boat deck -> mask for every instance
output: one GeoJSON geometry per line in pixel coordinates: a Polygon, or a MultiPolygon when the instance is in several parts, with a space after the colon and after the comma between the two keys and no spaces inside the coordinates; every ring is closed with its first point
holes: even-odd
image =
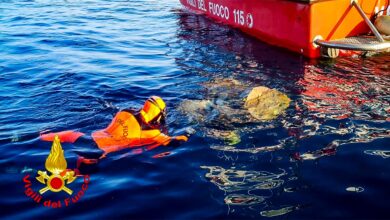
{"type": "Polygon", "coordinates": [[[360,36],[358,37],[351,37],[340,39],[328,41],[318,40],[316,42],[317,44],[330,48],[343,49],[347,50],[364,51],[384,51],[389,49],[390,47],[390,42],[388,41],[382,42],[376,38],[372,36],[360,36]]]}

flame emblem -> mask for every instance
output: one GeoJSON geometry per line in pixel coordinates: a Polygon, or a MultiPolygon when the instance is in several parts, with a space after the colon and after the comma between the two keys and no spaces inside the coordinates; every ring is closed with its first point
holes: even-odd
{"type": "Polygon", "coordinates": [[[45,167],[47,171],[38,171],[38,175],[36,179],[47,186],[38,191],[41,195],[49,190],[53,192],[59,192],[63,190],[70,195],[74,192],[65,185],[69,184],[76,179],[74,171],[66,170],[67,166],[66,160],[64,156],[64,152],[61,145],[59,137],[55,136],[51,149],[50,153],[47,158],[45,163],[45,167]],[[51,174],[50,177],[47,173],[48,170],[51,174]]]}

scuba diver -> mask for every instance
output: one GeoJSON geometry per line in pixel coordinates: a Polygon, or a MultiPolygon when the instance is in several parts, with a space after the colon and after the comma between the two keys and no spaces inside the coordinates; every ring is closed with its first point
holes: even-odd
{"type": "Polygon", "coordinates": [[[133,154],[138,154],[155,148],[160,146],[177,145],[188,140],[188,135],[183,135],[171,137],[166,134],[165,122],[166,112],[166,105],[162,98],[155,96],[151,96],[144,104],[143,108],[138,110],[130,109],[125,109],[117,113],[110,124],[104,129],[95,131],[89,136],[80,132],[71,130],[53,133],[41,134],[40,139],[44,141],[53,141],[57,135],[62,143],[72,143],[76,146],[81,146],[73,150],[80,156],[77,162],[77,168],[82,164],[96,164],[100,158],[104,158],[107,154],[130,148],[133,154]],[[84,146],[87,146],[87,150],[83,149],[84,146]]]}

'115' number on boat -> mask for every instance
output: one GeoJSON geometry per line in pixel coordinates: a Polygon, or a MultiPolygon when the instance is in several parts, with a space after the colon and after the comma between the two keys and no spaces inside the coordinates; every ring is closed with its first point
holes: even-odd
{"type": "Polygon", "coordinates": [[[243,26],[245,25],[252,29],[253,26],[253,18],[252,14],[249,13],[245,15],[245,12],[241,10],[234,9],[233,11],[234,17],[234,21],[235,23],[243,26]]]}

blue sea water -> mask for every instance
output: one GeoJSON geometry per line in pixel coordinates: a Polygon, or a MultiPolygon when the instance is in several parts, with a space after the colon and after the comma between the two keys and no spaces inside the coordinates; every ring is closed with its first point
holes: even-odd
{"type": "MultiPolygon", "coordinates": [[[[340,58],[333,60],[309,60],[284,50],[264,44],[236,30],[183,10],[177,0],[158,1],[46,0],[1,0],[0,8],[0,216],[8,219],[53,217],[57,218],[102,219],[122,218],[193,219],[224,218],[228,219],[269,218],[295,219],[364,218],[389,218],[390,174],[390,58],[389,54],[365,58],[340,58]],[[42,202],[38,204],[25,195],[24,176],[29,175],[33,190],[37,191],[45,186],[35,180],[38,170],[45,170],[44,163],[50,151],[51,144],[39,140],[39,133],[51,131],[76,130],[87,133],[106,127],[116,112],[123,108],[138,107],[151,95],[159,95],[166,100],[168,107],[168,125],[171,136],[195,130],[188,142],[178,147],[163,147],[138,155],[131,155],[126,151],[108,156],[90,171],[89,187],[77,202],[66,207],[63,199],[69,197],[65,192],[44,194],[42,202]],[[292,100],[286,112],[275,120],[264,122],[246,119],[242,99],[255,86],[265,86],[286,93],[292,100]],[[62,208],[48,208],[42,204],[44,200],[61,201],[62,208]],[[223,106],[226,111],[207,107],[200,112],[195,110],[206,102],[208,106],[223,106]],[[227,136],[241,136],[239,141],[226,141],[227,136]],[[154,157],[165,152],[169,154],[160,158],[154,157]]],[[[63,144],[69,168],[74,168],[77,155],[70,144],[63,144]]],[[[77,194],[81,188],[82,177],[67,186],[77,194]]]]}

